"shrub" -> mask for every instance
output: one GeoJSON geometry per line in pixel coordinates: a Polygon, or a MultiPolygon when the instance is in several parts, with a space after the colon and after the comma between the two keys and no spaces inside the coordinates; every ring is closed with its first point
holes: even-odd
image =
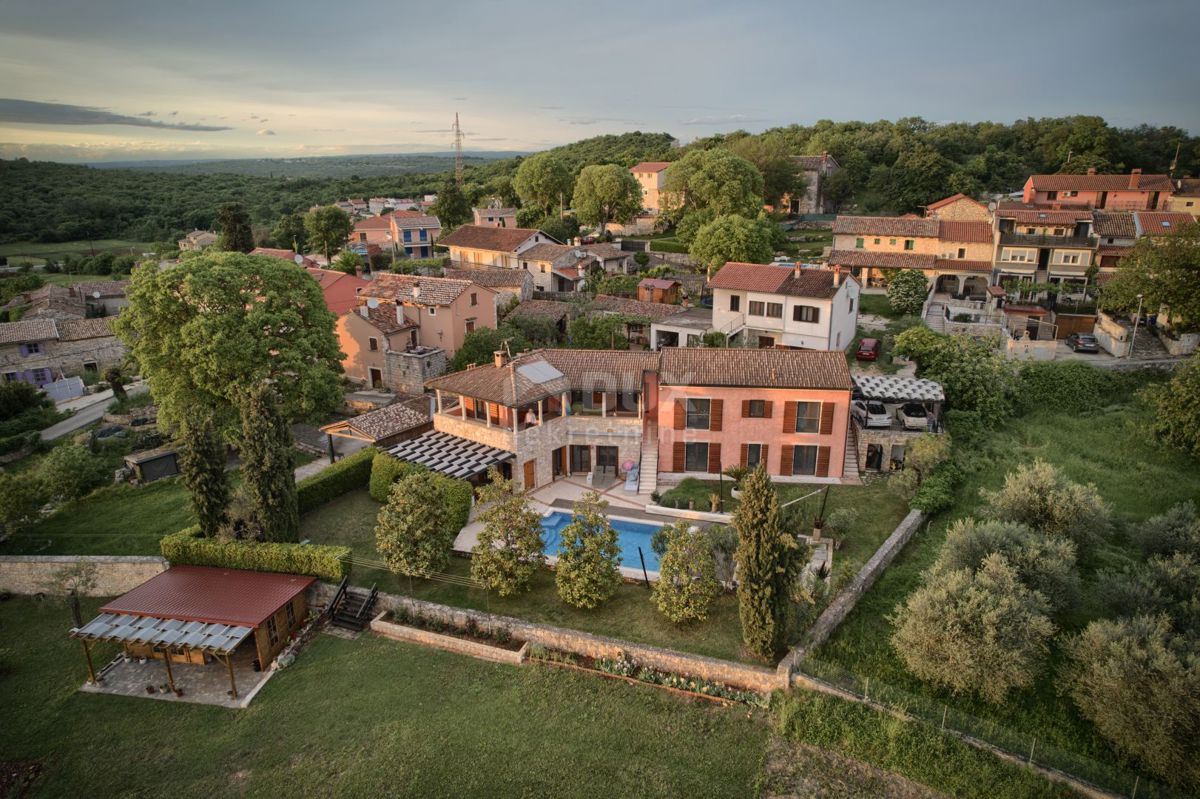
{"type": "Polygon", "coordinates": [[[194,526],[160,539],[161,555],[174,565],[180,564],[219,567],[309,575],[337,583],[349,573],[350,547],[339,546],[285,543],[261,543],[215,538],[201,538],[199,526],[194,526]]]}
{"type": "Polygon", "coordinates": [[[398,480],[418,471],[426,471],[425,467],[417,464],[400,460],[386,453],[380,452],[372,459],[370,468],[369,491],[371,498],[379,502],[386,502],[392,485],[398,480]]]}
{"type": "Polygon", "coordinates": [[[48,406],[49,402],[45,395],[37,388],[29,384],[20,381],[0,382],[0,421],[6,421],[28,410],[48,406]]]}
{"type": "Polygon", "coordinates": [[[1079,412],[1090,411],[1102,406],[1118,387],[1120,378],[1109,370],[1103,370],[1082,362],[1053,362],[1031,361],[1021,365],[1017,374],[1017,387],[1015,393],[1020,409],[1027,411],[1050,407],[1060,411],[1079,412]]]}
{"type": "Polygon", "coordinates": [[[560,597],[566,603],[575,607],[587,609],[595,608],[612,597],[621,583],[621,576],[618,565],[619,549],[617,534],[608,521],[605,511],[609,505],[595,492],[587,492],[574,508],[572,520],[561,532],[555,579],[560,597]]]}
{"type": "Polygon", "coordinates": [[[888,281],[887,290],[887,295],[890,307],[895,313],[903,315],[915,315],[921,312],[928,294],[928,283],[922,271],[905,269],[896,274],[888,281]]]}
{"type": "Polygon", "coordinates": [[[448,522],[456,533],[468,524],[474,495],[474,490],[471,484],[465,480],[450,477],[436,473],[435,477],[443,493],[446,513],[448,522]]]}
{"type": "Polygon", "coordinates": [[[920,679],[950,689],[954,693],[977,693],[990,702],[1001,704],[1010,690],[1030,686],[1044,665],[1055,626],[1048,617],[1049,606],[1044,597],[1022,585],[1017,572],[1001,554],[991,554],[974,573],[970,568],[939,575],[911,594],[903,606],[898,607],[891,619],[896,628],[891,640],[896,651],[910,672],[920,679]]]}
{"type": "Polygon", "coordinates": [[[426,576],[444,570],[448,563],[452,544],[459,528],[452,526],[447,509],[445,482],[431,471],[412,473],[393,485],[387,502],[379,513],[375,531],[378,550],[391,571],[413,576],[426,576]]]}
{"type": "Polygon", "coordinates": [[[378,451],[372,447],[366,447],[317,473],[300,481],[297,485],[297,496],[300,514],[308,512],[348,492],[367,486],[373,459],[378,451]]]}
{"type": "Polygon", "coordinates": [[[49,499],[64,502],[80,498],[106,481],[108,474],[105,464],[81,445],[65,444],[53,448],[37,467],[37,474],[49,499]]]}
{"type": "Polygon", "coordinates": [[[0,438],[0,454],[6,454],[17,451],[27,446],[33,446],[40,438],[38,431],[30,431],[0,438]]]}
{"type": "Polygon", "coordinates": [[[1169,622],[1165,617],[1139,616],[1132,619],[1094,621],[1066,646],[1071,665],[1065,675],[1064,687],[1081,711],[1118,750],[1139,759],[1157,776],[1177,786],[1200,790],[1200,663],[1174,635],[1169,622]]]}
{"type": "Polygon", "coordinates": [[[652,599],[658,610],[672,622],[677,624],[693,620],[701,621],[707,618],[710,606],[720,590],[716,577],[716,562],[712,548],[704,533],[692,530],[690,522],[682,519],[664,530],[668,531],[667,548],[659,563],[659,581],[653,586],[652,599]]]}
{"type": "Polygon", "coordinates": [[[1170,617],[1179,634],[1200,638],[1200,560],[1191,554],[1178,552],[1168,556],[1153,556],[1148,561],[1131,565],[1121,571],[1105,570],[1098,575],[1097,595],[1113,616],[1149,615],[1170,617]]]}
{"type": "Polygon", "coordinates": [[[910,502],[925,478],[929,477],[935,468],[950,457],[950,438],[945,435],[925,433],[912,440],[906,448],[903,470],[890,476],[888,487],[910,502]]]}
{"type": "Polygon", "coordinates": [[[544,563],[544,543],[541,537],[540,515],[530,506],[526,491],[516,488],[513,481],[504,479],[498,470],[493,467],[488,471],[489,483],[481,489],[479,518],[483,525],[472,553],[471,576],[502,596],[509,596],[528,590],[533,576],[544,563]]]}
{"type": "Polygon", "coordinates": [[[1168,384],[1149,387],[1145,393],[1154,409],[1153,432],[1164,443],[1194,457],[1200,458],[1200,353],[1196,353],[1182,366],[1177,370],[1168,384]]]}
{"type": "Polygon", "coordinates": [[[955,464],[947,462],[939,465],[923,480],[910,501],[910,507],[931,515],[945,511],[953,505],[955,488],[962,482],[963,474],[955,464]]]}
{"type": "Polygon", "coordinates": [[[1165,512],[1146,521],[1132,530],[1132,537],[1146,554],[1169,554],[1175,552],[1186,552],[1200,557],[1200,520],[1195,503],[1188,501],[1174,506],[1165,512]]]}
{"type": "Polygon", "coordinates": [[[1067,479],[1054,466],[1039,459],[1008,474],[1002,489],[994,492],[982,488],[981,493],[986,503],[983,514],[989,518],[1020,523],[1050,535],[1058,535],[1071,539],[1081,548],[1093,542],[1109,530],[1109,509],[1094,486],[1077,484],[1067,479]]]}
{"type": "Polygon", "coordinates": [[[0,527],[6,533],[11,534],[22,529],[32,523],[38,518],[40,506],[46,501],[43,484],[35,473],[27,471],[14,473],[0,472],[0,527]]]}

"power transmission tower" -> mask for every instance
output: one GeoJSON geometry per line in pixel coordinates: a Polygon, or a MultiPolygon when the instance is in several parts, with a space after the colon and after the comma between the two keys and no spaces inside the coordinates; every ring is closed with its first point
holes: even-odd
{"type": "Polygon", "coordinates": [[[456,111],[453,129],[454,135],[455,157],[455,177],[457,185],[461,188],[463,183],[462,140],[463,136],[459,122],[459,117],[456,111]]]}

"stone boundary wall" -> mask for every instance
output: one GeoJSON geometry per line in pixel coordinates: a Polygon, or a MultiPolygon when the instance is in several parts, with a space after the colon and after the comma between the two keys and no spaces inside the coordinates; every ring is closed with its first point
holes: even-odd
{"type": "Polygon", "coordinates": [[[376,634],[389,639],[419,644],[457,653],[484,660],[512,665],[520,665],[524,662],[529,644],[525,643],[517,650],[510,650],[448,635],[441,634],[406,625],[385,621],[386,610],[377,615],[370,623],[369,628],[376,634]]]}
{"type": "Polygon", "coordinates": [[[822,644],[845,619],[857,604],[860,599],[910,540],[926,517],[922,511],[912,509],[862,568],[847,587],[835,597],[809,630],[803,642],[786,655],[778,667],[779,675],[784,684],[788,684],[797,662],[805,657],[809,650],[822,644]]]}
{"type": "Polygon", "coordinates": [[[63,556],[43,555],[25,556],[0,556],[0,592],[27,595],[52,592],[56,573],[82,562],[96,566],[96,585],[85,595],[97,597],[109,597],[123,594],[167,569],[169,565],[164,558],[157,556],[63,556]]]}
{"type": "Polygon", "coordinates": [[[650,514],[672,517],[696,521],[702,521],[726,524],[732,523],[733,513],[716,513],[707,511],[673,508],[649,503],[646,507],[646,512],[650,514]]]}
{"type": "MultiPolygon", "coordinates": [[[[676,651],[522,620],[480,611],[446,606],[397,595],[379,593],[376,607],[383,612],[402,607],[408,613],[463,627],[472,619],[481,630],[507,629],[514,638],[545,647],[593,658],[615,658],[623,653],[650,667],[664,671],[700,678],[766,693],[788,687],[788,674],[771,669],[676,651]]],[[[318,581],[309,591],[310,606],[325,607],[336,591],[336,586],[318,581]]]]}

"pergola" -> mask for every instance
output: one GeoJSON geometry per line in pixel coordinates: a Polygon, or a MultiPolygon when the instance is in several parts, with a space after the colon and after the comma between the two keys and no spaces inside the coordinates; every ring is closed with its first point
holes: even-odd
{"type": "Polygon", "coordinates": [[[419,463],[433,470],[452,477],[468,479],[513,458],[513,453],[439,431],[430,431],[418,437],[404,441],[387,450],[389,454],[401,460],[419,463]]]}

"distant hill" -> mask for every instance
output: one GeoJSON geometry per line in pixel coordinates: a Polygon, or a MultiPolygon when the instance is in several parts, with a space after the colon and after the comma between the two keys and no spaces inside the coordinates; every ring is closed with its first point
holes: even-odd
{"type": "MultiPolygon", "coordinates": [[[[454,154],[446,152],[433,152],[287,158],[261,158],[205,160],[134,161],[97,163],[89,165],[101,169],[128,169],[198,175],[227,174],[274,178],[337,178],[390,176],[400,174],[418,174],[444,172],[454,167],[454,154]]],[[[521,156],[521,152],[500,151],[494,152],[475,151],[464,153],[464,166],[481,166],[490,162],[521,156]]]]}

